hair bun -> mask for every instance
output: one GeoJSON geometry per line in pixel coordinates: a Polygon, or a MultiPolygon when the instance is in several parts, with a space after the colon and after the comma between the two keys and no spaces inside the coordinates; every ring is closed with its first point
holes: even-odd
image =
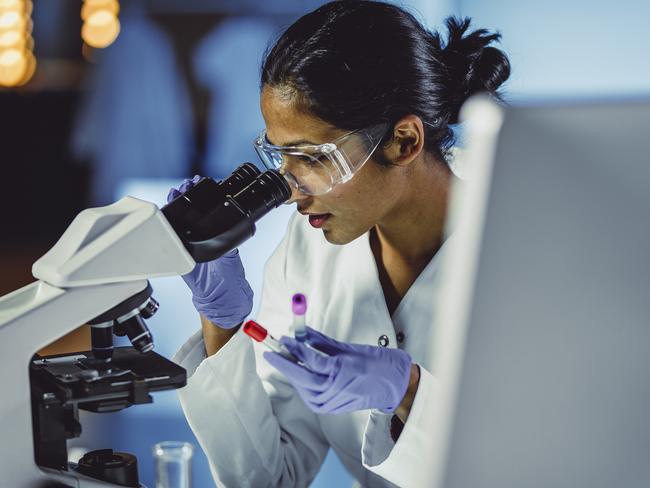
{"type": "Polygon", "coordinates": [[[471,22],[471,18],[464,18],[448,17],[446,21],[448,32],[448,38],[443,48],[438,36],[434,35],[432,46],[438,52],[438,56],[444,66],[445,78],[447,109],[448,123],[453,124],[458,122],[458,114],[463,103],[472,95],[479,92],[486,92],[500,99],[497,89],[508,79],[510,72],[510,64],[504,52],[489,45],[495,42],[499,41],[501,36],[498,32],[492,33],[485,29],[480,29],[467,33],[471,22]]]}

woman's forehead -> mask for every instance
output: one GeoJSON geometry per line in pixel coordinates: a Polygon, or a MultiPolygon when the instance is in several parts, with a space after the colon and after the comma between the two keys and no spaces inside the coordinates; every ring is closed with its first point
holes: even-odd
{"type": "Polygon", "coordinates": [[[272,144],[280,146],[290,146],[302,144],[319,144],[327,142],[339,136],[342,132],[306,110],[298,107],[297,103],[285,96],[276,89],[264,87],[261,96],[261,108],[266,127],[267,137],[272,144]]]}

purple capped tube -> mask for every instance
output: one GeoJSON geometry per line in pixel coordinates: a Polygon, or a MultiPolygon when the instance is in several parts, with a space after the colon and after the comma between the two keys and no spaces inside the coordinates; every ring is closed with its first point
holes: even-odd
{"type": "Polygon", "coordinates": [[[305,342],[306,338],[305,320],[305,316],[307,308],[307,301],[305,295],[299,293],[295,293],[292,298],[293,325],[294,331],[294,336],[297,341],[305,342]]]}

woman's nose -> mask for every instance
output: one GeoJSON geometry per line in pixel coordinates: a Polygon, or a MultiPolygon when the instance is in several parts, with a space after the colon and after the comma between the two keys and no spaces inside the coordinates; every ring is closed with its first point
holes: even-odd
{"type": "Polygon", "coordinates": [[[279,170],[279,172],[285,179],[289,184],[291,191],[291,195],[289,199],[284,204],[290,204],[307,199],[310,196],[305,194],[298,189],[298,185],[295,179],[291,173],[287,171],[286,162],[279,170]]]}
{"type": "Polygon", "coordinates": [[[295,187],[295,185],[291,184],[290,185],[291,191],[291,195],[288,201],[284,202],[287,204],[290,204],[306,200],[310,198],[311,198],[310,195],[305,194],[295,187]]]}

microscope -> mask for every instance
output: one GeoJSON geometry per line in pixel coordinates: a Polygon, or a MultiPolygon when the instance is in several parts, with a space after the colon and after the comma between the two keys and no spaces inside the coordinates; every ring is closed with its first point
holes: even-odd
{"type": "Polygon", "coordinates": [[[183,387],[187,383],[184,369],[153,351],[153,337],[145,322],[158,308],[148,278],[187,274],[199,263],[215,259],[239,245],[255,233],[255,222],[290,198],[291,191],[285,179],[275,170],[262,172],[251,163],[244,163],[222,182],[205,178],[161,209],[151,203],[127,196],[112,205],[84,210],[73,221],[53,248],[33,264],[32,272],[37,281],[0,298],[0,355],[2,359],[0,417],[0,485],[10,487],[76,487],[139,486],[136,457],[104,448],[87,453],[76,463],[68,463],[66,440],[80,436],[79,409],[95,412],[114,412],[133,405],[152,402],[152,392],[183,387]],[[84,323],[91,326],[91,350],[43,357],[34,353],[84,323]],[[113,347],[113,335],[129,337],[131,347],[113,347]]]}

